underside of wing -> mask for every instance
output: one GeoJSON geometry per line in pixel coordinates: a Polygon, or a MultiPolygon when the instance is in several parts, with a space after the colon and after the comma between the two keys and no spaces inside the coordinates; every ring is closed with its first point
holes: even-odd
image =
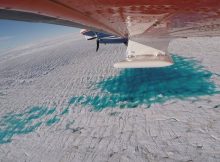
{"type": "Polygon", "coordinates": [[[0,18],[19,19],[27,19],[29,13],[30,15],[28,19],[30,21],[39,21],[43,18],[35,16],[38,15],[44,16],[43,21],[44,22],[80,27],[82,26],[90,28],[120,36],[133,38],[134,37],[146,36],[161,37],[177,37],[200,36],[213,36],[220,35],[220,0],[187,0],[183,1],[171,0],[120,0],[116,1],[100,0],[39,0],[35,1],[29,0],[1,0],[0,3],[1,14],[0,18]],[[49,19],[44,19],[46,17],[49,19]]]}
{"type": "MultiPolygon", "coordinates": [[[[125,44],[124,40],[128,40],[127,44],[135,44],[130,42],[136,42],[136,45],[131,47],[138,47],[138,43],[149,46],[155,49],[155,51],[164,49],[159,44],[164,41],[170,42],[168,41],[174,38],[212,36],[220,36],[220,0],[186,0],[182,1],[178,0],[119,0],[116,1],[104,0],[39,0],[35,1],[31,0],[0,0],[0,19],[10,19],[28,21],[50,23],[69,26],[73,26],[88,29],[92,31],[105,33],[120,38],[114,39],[108,37],[107,39],[103,38],[98,41],[97,45],[102,42],[105,43],[114,42],[119,40],[125,44]]],[[[144,58],[139,56],[129,60],[141,61],[137,58],[144,58]]],[[[149,49],[147,46],[145,50],[149,49]]],[[[135,57],[138,50],[136,50],[135,57]]]]}

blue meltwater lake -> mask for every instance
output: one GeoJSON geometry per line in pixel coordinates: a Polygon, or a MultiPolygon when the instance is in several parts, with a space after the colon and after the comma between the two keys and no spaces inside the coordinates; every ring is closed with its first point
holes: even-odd
{"type": "Polygon", "coordinates": [[[174,55],[172,55],[175,64],[169,67],[161,68],[137,69],[127,69],[123,70],[116,76],[111,77],[107,78],[100,82],[92,84],[93,90],[99,89],[103,92],[95,96],[78,96],[72,97],[70,101],[70,105],[79,105],[91,106],[95,111],[99,111],[105,108],[113,107],[128,108],[134,108],[140,105],[144,105],[149,108],[151,104],[158,103],[163,103],[169,100],[174,99],[186,99],[190,97],[196,97],[208,95],[213,95],[219,93],[219,91],[217,87],[211,79],[213,74],[209,71],[204,69],[204,67],[200,65],[198,61],[174,55]]]}
{"type": "Polygon", "coordinates": [[[41,126],[50,126],[58,122],[59,122],[60,118],[66,113],[65,110],[59,114],[57,112],[55,107],[51,108],[44,107],[38,106],[34,106],[32,107],[28,107],[24,112],[18,113],[14,112],[8,113],[1,117],[0,120],[0,144],[8,143],[12,141],[12,137],[16,135],[22,135],[27,134],[33,132],[38,128],[41,126]]]}

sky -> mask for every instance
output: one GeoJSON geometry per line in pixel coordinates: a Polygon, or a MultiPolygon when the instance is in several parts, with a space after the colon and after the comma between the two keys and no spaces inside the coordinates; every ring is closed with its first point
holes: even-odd
{"type": "Polygon", "coordinates": [[[67,27],[58,25],[47,24],[39,23],[24,22],[20,21],[8,20],[0,20],[0,53],[9,49],[15,48],[15,47],[24,45],[36,42],[47,39],[54,38],[71,33],[79,32],[79,29],[71,27],[67,27]]]}

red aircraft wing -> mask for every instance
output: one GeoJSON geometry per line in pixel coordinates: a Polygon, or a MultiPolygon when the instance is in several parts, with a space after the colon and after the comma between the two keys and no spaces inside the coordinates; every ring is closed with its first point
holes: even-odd
{"type": "MultiPolygon", "coordinates": [[[[220,35],[220,0],[186,0],[182,1],[178,0],[118,0],[115,1],[111,0],[39,0],[36,1],[32,0],[0,0],[0,8],[2,13],[7,12],[7,14],[0,16],[0,18],[10,18],[10,12],[16,12],[21,15],[23,13],[23,19],[31,21],[41,21],[45,22],[71,26],[84,27],[95,30],[102,31],[116,35],[126,37],[176,37],[199,36],[215,36],[220,35]],[[39,17],[36,16],[44,16],[44,19],[39,17]],[[31,15],[28,19],[28,14],[31,15]]],[[[16,19],[22,20],[22,16],[18,17],[16,19]]],[[[13,17],[17,17],[15,13],[13,17]]]]}
{"type": "MultiPolygon", "coordinates": [[[[0,18],[5,19],[10,19],[37,22],[51,23],[55,24],[71,26],[92,30],[98,32],[102,32],[116,36],[128,40],[127,56],[126,60],[115,64],[115,67],[131,68],[150,67],[157,67],[168,66],[173,63],[171,58],[167,54],[167,47],[170,39],[182,37],[215,36],[220,36],[220,0],[0,0],[0,18]]],[[[96,42],[103,42],[101,39],[96,42]]]]}

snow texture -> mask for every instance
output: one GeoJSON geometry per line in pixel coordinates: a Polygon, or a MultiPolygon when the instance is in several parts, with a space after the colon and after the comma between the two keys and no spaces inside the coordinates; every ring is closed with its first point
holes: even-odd
{"type": "Polygon", "coordinates": [[[216,162],[220,161],[220,65],[220,48],[219,44],[220,38],[197,38],[179,39],[171,42],[169,50],[173,55],[175,65],[167,68],[151,69],[133,69],[121,70],[113,68],[113,63],[124,59],[126,47],[122,45],[101,45],[99,52],[95,53],[95,42],[85,40],[78,35],[71,35],[65,37],[12,50],[0,55],[0,161],[7,162],[19,161],[44,162],[71,162],[88,161],[101,162],[108,161],[112,162],[123,161],[151,162],[158,161],[180,161],[191,162],[212,161],[216,162]]]}

